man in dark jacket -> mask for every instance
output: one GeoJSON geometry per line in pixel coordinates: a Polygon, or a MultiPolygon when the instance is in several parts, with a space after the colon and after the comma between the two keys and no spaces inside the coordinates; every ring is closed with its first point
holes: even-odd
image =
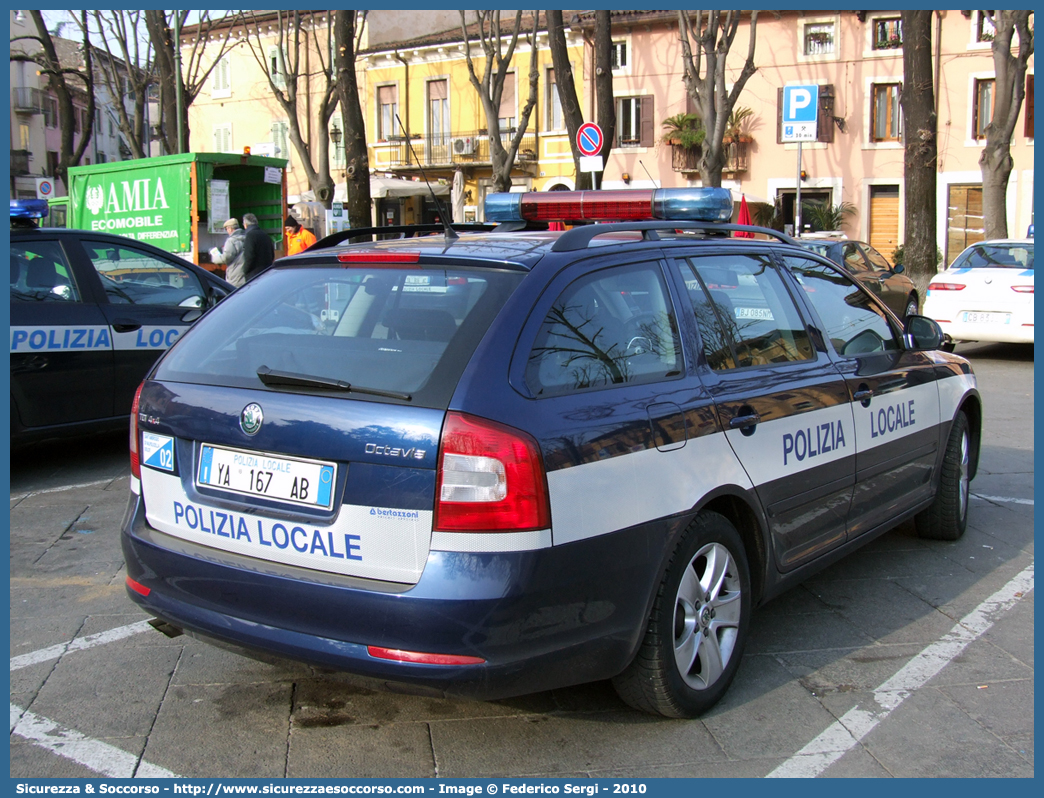
{"type": "Polygon", "coordinates": [[[252,213],[247,213],[242,216],[246,231],[243,253],[243,271],[245,278],[248,282],[270,266],[274,260],[274,245],[272,239],[259,227],[257,217],[252,213]]]}

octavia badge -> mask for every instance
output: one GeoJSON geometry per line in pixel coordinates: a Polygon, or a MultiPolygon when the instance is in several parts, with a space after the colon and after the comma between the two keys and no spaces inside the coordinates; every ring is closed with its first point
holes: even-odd
{"type": "Polygon", "coordinates": [[[261,407],[255,403],[251,403],[246,406],[241,413],[240,420],[241,429],[248,435],[255,435],[260,429],[263,422],[263,412],[261,407]]]}

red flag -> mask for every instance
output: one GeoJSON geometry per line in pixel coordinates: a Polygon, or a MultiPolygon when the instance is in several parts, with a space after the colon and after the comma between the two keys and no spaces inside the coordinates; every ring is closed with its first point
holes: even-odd
{"type": "MultiPolygon", "coordinates": [[[[741,201],[737,219],[737,224],[744,225],[752,225],[753,221],[744,195],[741,195],[741,201]]],[[[737,231],[733,233],[734,237],[746,237],[753,238],[755,233],[744,231],[737,231]]]]}

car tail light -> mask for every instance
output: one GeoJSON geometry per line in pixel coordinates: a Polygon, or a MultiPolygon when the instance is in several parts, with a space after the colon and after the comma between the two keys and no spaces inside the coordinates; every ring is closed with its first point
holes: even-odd
{"type": "Polygon", "coordinates": [[[466,665],[483,664],[485,660],[478,657],[462,655],[452,655],[409,651],[372,646],[368,646],[367,651],[371,657],[402,662],[439,665],[466,665]]]}
{"type": "Polygon", "coordinates": [[[130,459],[131,471],[133,478],[141,479],[139,451],[138,418],[140,395],[145,382],[142,382],[138,387],[133,398],[130,421],[130,459]]]}
{"type": "Polygon", "coordinates": [[[1011,286],[1012,290],[1018,293],[1027,294],[1034,294],[1034,285],[1019,285],[1017,286],[1011,286]]]}
{"type": "Polygon", "coordinates": [[[964,284],[937,282],[931,282],[928,287],[928,291],[958,291],[966,289],[966,285],[964,284]]]}
{"type": "Polygon", "coordinates": [[[520,531],[546,529],[550,524],[549,500],[545,474],[537,442],[524,432],[494,422],[460,413],[449,412],[441,436],[434,528],[439,531],[520,531]]]}
{"type": "Polygon", "coordinates": [[[342,263],[354,263],[365,264],[373,266],[390,265],[408,263],[415,263],[419,261],[420,253],[415,251],[408,252],[404,251],[356,251],[338,253],[337,260],[342,263]]]}

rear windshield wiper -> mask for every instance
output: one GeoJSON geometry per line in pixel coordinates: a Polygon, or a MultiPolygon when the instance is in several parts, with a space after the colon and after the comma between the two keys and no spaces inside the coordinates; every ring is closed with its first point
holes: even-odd
{"type": "Polygon", "coordinates": [[[316,388],[371,395],[410,401],[413,397],[408,393],[354,386],[347,382],[330,378],[292,373],[273,370],[262,364],[255,372],[262,383],[269,387],[286,386],[316,388]]]}

